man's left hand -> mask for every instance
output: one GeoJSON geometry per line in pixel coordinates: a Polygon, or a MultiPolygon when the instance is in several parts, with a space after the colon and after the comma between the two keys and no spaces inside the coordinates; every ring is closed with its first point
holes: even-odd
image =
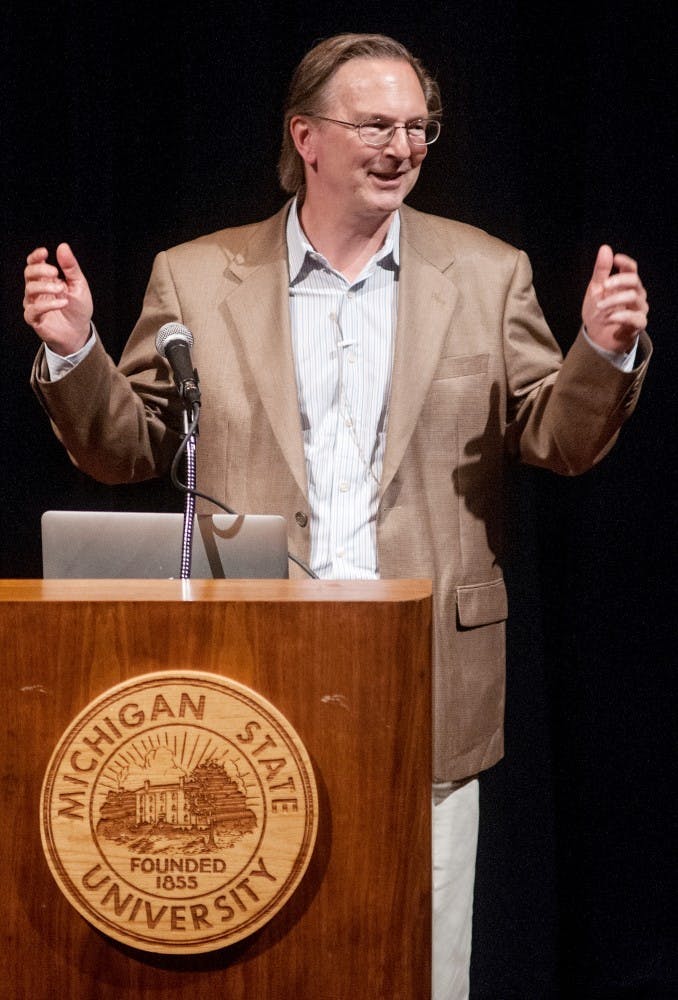
{"type": "Polygon", "coordinates": [[[598,252],[591,280],[586,291],[582,308],[582,318],[589,338],[601,348],[619,353],[628,353],[634,346],[638,333],[646,328],[648,309],[647,296],[639,276],[637,263],[633,258],[621,253],[614,254],[610,246],[602,245],[598,252]]]}

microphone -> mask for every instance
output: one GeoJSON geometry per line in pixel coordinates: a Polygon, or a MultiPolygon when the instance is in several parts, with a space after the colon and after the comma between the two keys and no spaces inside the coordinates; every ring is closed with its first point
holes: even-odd
{"type": "Polygon", "coordinates": [[[190,406],[200,403],[201,395],[199,387],[199,379],[197,371],[193,368],[190,351],[194,341],[192,334],[185,326],[177,322],[171,322],[162,326],[156,336],[156,349],[161,356],[167,359],[172,369],[173,376],[181,398],[190,406]]]}

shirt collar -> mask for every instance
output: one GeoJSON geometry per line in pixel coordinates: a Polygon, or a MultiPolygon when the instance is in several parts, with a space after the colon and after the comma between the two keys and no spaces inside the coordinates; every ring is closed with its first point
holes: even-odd
{"type": "MultiPolygon", "coordinates": [[[[286,230],[290,284],[294,283],[299,277],[302,269],[309,258],[321,266],[330,269],[329,263],[324,256],[315,250],[308,240],[301,226],[298,214],[298,198],[294,198],[289,211],[286,230]]],[[[373,263],[385,266],[391,264],[395,270],[399,267],[400,212],[395,212],[384,242],[382,246],[364,269],[363,274],[373,263]]]]}

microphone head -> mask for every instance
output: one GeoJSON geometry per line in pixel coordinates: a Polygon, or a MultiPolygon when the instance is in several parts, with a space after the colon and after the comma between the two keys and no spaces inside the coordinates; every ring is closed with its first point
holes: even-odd
{"type": "Polygon", "coordinates": [[[157,351],[162,357],[166,357],[166,350],[170,343],[175,343],[180,342],[191,348],[194,342],[194,338],[188,328],[182,324],[177,322],[169,322],[161,327],[157,333],[155,342],[157,351]]]}

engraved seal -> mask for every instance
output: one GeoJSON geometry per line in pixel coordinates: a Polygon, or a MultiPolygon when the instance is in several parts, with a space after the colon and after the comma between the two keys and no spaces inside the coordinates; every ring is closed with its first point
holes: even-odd
{"type": "Polygon", "coordinates": [[[85,708],[64,733],[51,758],[44,779],[40,805],[43,848],[53,876],[70,903],[95,927],[122,943],[145,951],[185,954],[209,951],[232,944],[259,929],[283,907],[300,883],[312,854],[317,830],[318,796],[310,759],[294,728],[272,704],[244,685],[218,675],[194,671],[171,670],[139,676],[106,691],[85,708]]]}

